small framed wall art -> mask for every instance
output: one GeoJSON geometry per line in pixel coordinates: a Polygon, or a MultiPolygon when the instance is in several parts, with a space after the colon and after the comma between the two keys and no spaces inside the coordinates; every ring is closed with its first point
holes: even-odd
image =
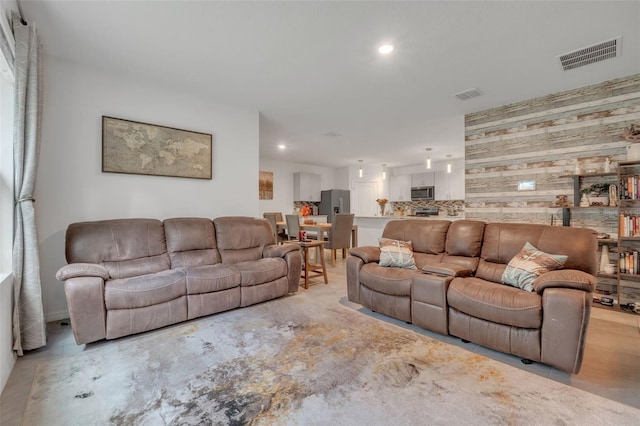
{"type": "Polygon", "coordinates": [[[259,171],[259,200],[273,200],[273,172],[265,171],[259,171]]]}
{"type": "Polygon", "coordinates": [[[206,179],[212,179],[212,135],[203,133],[110,117],[102,116],[102,171],[106,172],[206,179]]]}

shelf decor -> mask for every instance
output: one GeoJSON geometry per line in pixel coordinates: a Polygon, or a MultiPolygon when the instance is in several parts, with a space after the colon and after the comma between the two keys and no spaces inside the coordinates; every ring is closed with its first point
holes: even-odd
{"type": "Polygon", "coordinates": [[[586,206],[607,206],[610,204],[609,195],[610,183],[597,183],[581,190],[582,196],[580,206],[583,207],[583,200],[587,195],[588,201],[586,206]]]}
{"type": "Polygon", "coordinates": [[[627,129],[625,129],[625,131],[622,136],[624,139],[632,141],[640,141],[640,129],[636,129],[633,124],[627,129]]]}
{"type": "Polygon", "coordinates": [[[212,135],[151,124],[103,116],[102,121],[102,171],[106,172],[205,179],[212,179],[212,135]]]}

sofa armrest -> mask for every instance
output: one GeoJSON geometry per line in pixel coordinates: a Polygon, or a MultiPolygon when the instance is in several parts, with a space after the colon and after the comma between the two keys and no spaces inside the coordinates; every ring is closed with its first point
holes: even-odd
{"type": "Polygon", "coordinates": [[[380,251],[379,247],[371,246],[362,246],[360,247],[354,247],[349,250],[350,255],[355,256],[363,260],[364,264],[369,263],[379,262],[380,258],[380,251]]]}
{"type": "Polygon", "coordinates": [[[467,277],[471,276],[471,271],[467,268],[463,266],[447,263],[434,263],[436,264],[427,265],[422,268],[422,272],[432,274],[443,276],[458,277],[467,277]]]}
{"type": "Polygon", "coordinates": [[[80,277],[70,278],[65,281],[64,286],[69,312],[69,316],[75,340],[78,345],[100,340],[106,338],[106,312],[104,296],[104,281],[101,277],[80,277]]]}
{"type": "Polygon", "coordinates": [[[577,374],[581,367],[589,322],[592,302],[592,295],[584,291],[571,288],[547,288],[542,295],[542,303],[543,321],[541,331],[541,362],[570,373],[577,374]]]}
{"type": "Polygon", "coordinates": [[[104,280],[108,279],[110,276],[106,268],[100,265],[92,263],[73,263],[64,266],[57,271],[56,278],[61,281],[65,281],[71,278],[82,277],[98,277],[104,280]]]}
{"type": "Polygon", "coordinates": [[[279,257],[284,258],[287,253],[298,251],[300,250],[300,246],[297,244],[278,244],[280,245],[273,244],[275,245],[269,245],[264,247],[263,252],[263,258],[272,258],[279,257]]]}
{"type": "Polygon", "coordinates": [[[542,295],[543,291],[548,288],[568,288],[585,291],[586,292],[594,292],[596,285],[596,278],[592,275],[582,271],[569,269],[561,270],[551,271],[543,274],[536,279],[533,284],[534,290],[540,295],[542,295]]]}

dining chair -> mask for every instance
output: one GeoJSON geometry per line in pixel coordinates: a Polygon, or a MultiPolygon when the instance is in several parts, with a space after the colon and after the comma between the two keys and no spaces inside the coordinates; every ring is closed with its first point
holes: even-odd
{"type": "Polygon", "coordinates": [[[332,223],[328,238],[328,242],[325,248],[331,251],[332,266],[335,266],[337,249],[342,249],[342,254],[343,258],[346,258],[346,254],[345,249],[351,248],[351,238],[354,218],[354,214],[336,214],[332,223]]]}
{"type": "Polygon", "coordinates": [[[288,241],[297,241],[299,236],[300,227],[299,216],[291,214],[292,215],[285,215],[287,226],[288,241]]]}
{"type": "Polygon", "coordinates": [[[287,240],[287,236],[285,230],[278,232],[277,219],[277,213],[272,213],[264,212],[263,217],[268,220],[271,226],[274,237],[275,244],[280,244],[287,240]]]}
{"type": "Polygon", "coordinates": [[[280,212],[266,212],[263,214],[270,214],[275,215],[275,218],[276,222],[282,222],[284,221],[283,214],[280,212]]]}

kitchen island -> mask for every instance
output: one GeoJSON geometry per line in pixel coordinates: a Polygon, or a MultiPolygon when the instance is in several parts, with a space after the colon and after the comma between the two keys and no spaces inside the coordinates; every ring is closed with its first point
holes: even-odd
{"type": "Polygon", "coordinates": [[[354,220],[354,224],[358,225],[358,242],[359,246],[378,246],[379,244],[378,240],[382,235],[384,228],[389,221],[396,220],[448,220],[452,221],[464,219],[464,215],[452,216],[443,215],[425,216],[387,215],[389,216],[355,216],[354,220]]]}

